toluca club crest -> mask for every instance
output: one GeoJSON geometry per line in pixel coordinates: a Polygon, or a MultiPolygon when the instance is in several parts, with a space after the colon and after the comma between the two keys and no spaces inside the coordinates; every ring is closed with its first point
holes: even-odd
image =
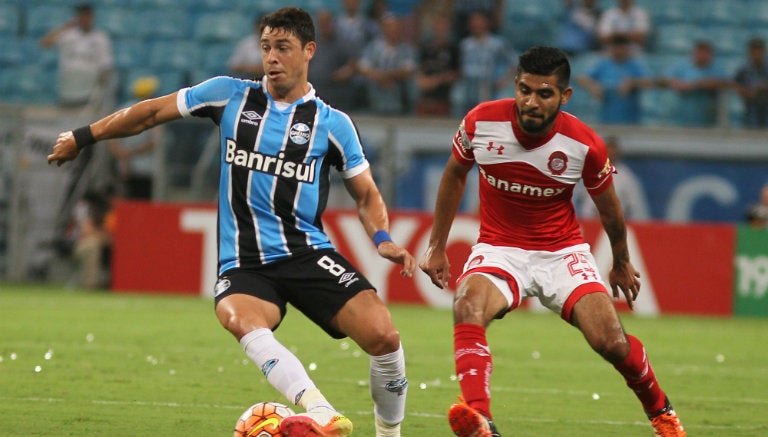
{"type": "Polygon", "coordinates": [[[554,151],[549,157],[548,164],[548,168],[553,175],[560,175],[564,173],[567,168],[567,164],[568,160],[566,154],[560,151],[554,151]]]}

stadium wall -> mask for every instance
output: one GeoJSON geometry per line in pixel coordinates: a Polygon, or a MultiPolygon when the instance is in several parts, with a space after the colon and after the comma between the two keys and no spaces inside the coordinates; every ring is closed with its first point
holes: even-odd
{"type": "MultiPolygon", "coordinates": [[[[672,314],[692,314],[718,316],[745,315],[768,316],[768,233],[750,230],[730,224],[674,224],[659,222],[629,224],[629,243],[635,266],[641,272],[643,287],[634,312],[645,315],[672,314]]],[[[216,212],[213,204],[170,204],[120,201],[116,206],[117,224],[114,245],[113,268],[113,289],[118,292],[189,294],[211,297],[216,275],[216,212]]],[[[389,302],[420,304],[441,308],[451,307],[453,290],[441,290],[432,285],[427,276],[420,273],[412,279],[401,278],[396,266],[378,256],[373,245],[359,224],[356,212],[347,208],[327,211],[324,222],[325,228],[337,247],[377,286],[379,294],[389,302]]],[[[391,235],[418,257],[425,251],[431,227],[431,215],[424,212],[394,211],[391,215],[391,235]]],[[[479,224],[475,215],[461,214],[456,219],[449,242],[449,255],[452,266],[452,277],[456,278],[477,235],[479,224]]],[[[584,222],[583,232],[592,249],[602,273],[606,278],[611,262],[610,244],[596,221],[584,222]]],[[[627,310],[626,304],[617,301],[618,309],[627,310]]],[[[530,302],[531,310],[542,309],[530,302]]]]}

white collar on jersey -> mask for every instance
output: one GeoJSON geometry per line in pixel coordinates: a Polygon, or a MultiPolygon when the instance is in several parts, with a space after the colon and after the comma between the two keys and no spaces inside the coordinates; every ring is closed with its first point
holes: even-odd
{"type": "Polygon", "coordinates": [[[309,86],[309,91],[301,98],[291,103],[279,101],[275,101],[269,94],[267,83],[267,74],[262,77],[261,83],[266,95],[268,95],[274,104],[277,109],[284,110],[291,106],[291,105],[306,102],[315,98],[316,95],[315,90],[311,83],[307,82],[309,86]]]}

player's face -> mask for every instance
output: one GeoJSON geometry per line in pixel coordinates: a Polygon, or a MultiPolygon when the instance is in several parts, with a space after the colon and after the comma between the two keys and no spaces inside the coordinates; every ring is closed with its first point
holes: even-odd
{"type": "Polygon", "coordinates": [[[315,51],[315,42],[310,42],[302,47],[301,41],[293,34],[283,29],[266,27],[261,36],[261,47],[264,70],[268,78],[268,85],[269,91],[275,99],[291,102],[301,97],[308,91],[307,80],[308,63],[315,51]]]}
{"type": "Polygon", "coordinates": [[[572,92],[570,87],[562,91],[557,86],[557,75],[543,76],[522,72],[516,80],[516,107],[519,126],[527,133],[535,135],[544,135],[550,131],[559,112],[561,106],[567,102],[572,92]]]}

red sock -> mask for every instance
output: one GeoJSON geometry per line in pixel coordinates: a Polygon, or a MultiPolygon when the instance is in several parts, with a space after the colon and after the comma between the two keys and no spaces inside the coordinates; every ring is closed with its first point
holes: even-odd
{"type": "Polygon", "coordinates": [[[634,392],[642,404],[644,409],[647,414],[652,414],[663,409],[665,405],[666,396],[659,386],[653,370],[648,360],[643,344],[634,336],[628,335],[630,346],[630,352],[628,356],[622,363],[616,364],[614,366],[626,380],[627,384],[634,392]]]}
{"type": "Polygon", "coordinates": [[[478,325],[463,323],[454,326],[454,344],[456,372],[464,400],[471,406],[490,419],[492,418],[490,412],[490,377],[492,370],[492,359],[486,336],[485,328],[478,325]]]}

